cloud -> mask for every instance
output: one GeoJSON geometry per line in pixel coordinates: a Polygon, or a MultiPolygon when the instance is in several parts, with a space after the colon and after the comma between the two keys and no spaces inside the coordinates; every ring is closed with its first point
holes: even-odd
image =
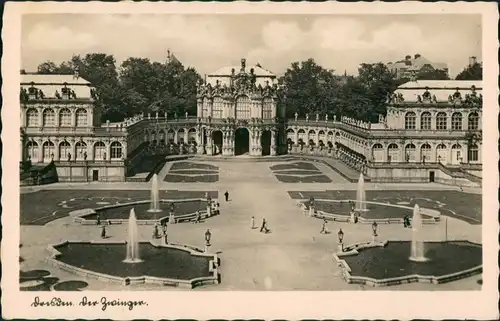
{"type": "Polygon", "coordinates": [[[258,63],[279,74],[283,73],[291,62],[312,58],[325,67],[341,72],[356,73],[359,64],[365,62],[387,62],[401,59],[407,54],[419,53],[432,61],[448,63],[452,71],[458,72],[465,66],[469,55],[481,56],[480,28],[462,18],[443,18],[429,23],[429,17],[414,18],[387,16],[374,18],[370,16],[321,16],[295,17],[255,15],[104,15],[73,16],[57,20],[50,20],[50,16],[29,25],[29,30],[23,38],[23,64],[28,65],[27,69],[34,68],[41,61],[65,56],[69,58],[72,53],[84,54],[95,50],[115,55],[118,64],[130,57],[147,57],[155,61],[165,61],[167,48],[171,50],[185,65],[194,66],[200,73],[208,73],[227,65],[238,64],[240,58],[246,57],[250,63],[258,63]],[[37,55],[28,54],[35,50],[37,55]]]}
{"type": "Polygon", "coordinates": [[[49,23],[40,23],[28,33],[25,45],[28,50],[55,50],[53,51],[65,50],[69,48],[76,51],[90,48],[98,44],[98,40],[93,34],[80,31],[76,31],[64,26],[54,26],[49,23]]]}

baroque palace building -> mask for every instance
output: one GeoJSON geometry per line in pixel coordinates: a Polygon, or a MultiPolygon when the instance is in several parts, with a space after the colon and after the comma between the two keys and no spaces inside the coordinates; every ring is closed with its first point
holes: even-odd
{"type": "Polygon", "coordinates": [[[315,114],[307,115],[295,115],[294,119],[285,119],[285,101],[274,74],[258,65],[248,66],[243,58],[239,66],[226,67],[206,76],[197,87],[197,116],[187,114],[169,119],[162,113],[135,116],[118,123],[100,122],[100,111],[95,102],[97,97],[90,83],[76,75],[22,75],[21,92],[21,160],[38,166],[49,163],[55,165],[59,181],[123,181],[133,174],[136,165],[142,163],[145,155],[157,154],[161,155],[183,154],[271,156],[282,154],[295,154],[324,160],[331,159],[346,165],[355,171],[364,173],[370,181],[389,182],[432,182],[455,183],[480,182],[482,163],[481,143],[482,101],[482,81],[411,81],[400,86],[387,100],[387,116],[380,115],[378,123],[367,123],[350,118],[315,114]]]}

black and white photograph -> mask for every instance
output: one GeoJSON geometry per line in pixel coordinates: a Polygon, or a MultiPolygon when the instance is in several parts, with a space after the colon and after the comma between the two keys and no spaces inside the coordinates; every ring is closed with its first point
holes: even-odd
{"type": "Polygon", "coordinates": [[[34,6],[12,6],[4,21],[3,43],[20,47],[2,57],[3,90],[3,221],[2,261],[7,263],[3,273],[3,303],[18,301],[23,307],[5,317],[151,318],[204,317],[194,306],[212,309],[205,317],[274,318],[280,317],[297,318],[324,316],[339,318],[429,318],[435,315],[458,318],[497,314],[496,303],[498,212],[497,92],[496,7],[481,4],[474,10],[465,3],[368,4],[354,7],[322,4],[231,4],[173,3],[58,4],[41,2],[34,6]],[[446,301],[446,307],[434,307],[439,297],[446,301]],[[484,310],[477,306],[486,297],[484,310]]]}

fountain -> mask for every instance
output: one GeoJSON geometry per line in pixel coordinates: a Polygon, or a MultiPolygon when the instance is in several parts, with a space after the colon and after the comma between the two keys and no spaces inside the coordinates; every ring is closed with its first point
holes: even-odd
{"type": "Polygon", "coordinates": [[[360,173],[360,176],[358,182],[356,200],[355,211],[359,212],[363,212],[367,211],[366,204],[366,194],[364,186],[364,180],[363,173],[360,173]]]}
{"type": "Polygon", "coordinates": [[[138,238],[137,221],[134,209],[131,209],[130,213],[129,222],[129,229],[128,227],[129,238],[127,244],[127,249],[126,259],[122,262],[127,263],[138,263],[142,262],[139,255],[139,245],[138,238]]]}
{"type": "Polygon", "coordinates": [[[160,206],[159,203],[159,193],[158,182],[158,178],[157,174],[154,174],[152,178],[151,198],[151,206],[148,212],[161,212],[160,206]]]}
{"type": "Polygon", "coordinates": [[[428,260],[424,255],[424,244],[422,240],[421,232],[422,228],[422,221],[419,207],[416,203],[413,212],[413,216],[411,224],[412,228],[411,255],[409,259],[416,262],[424,262],[428,260]]]}

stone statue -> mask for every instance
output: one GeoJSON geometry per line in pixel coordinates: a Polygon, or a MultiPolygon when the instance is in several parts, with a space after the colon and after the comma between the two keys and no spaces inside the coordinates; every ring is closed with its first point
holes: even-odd
{"type": "Polygon", "coordinates": [[[164,115],[165,119],[167,119],[167,112],[165,112],[164,115]]]}
{"type": "Polygon", "coordinates": [[[298,119],[298,114],[296,111],[294,115],[295,117],[295,121],[299,120],[298,119]]]}
{"type": "Polygon", "coordinates": [[[152,114],[148,113],[148,119],[151,119],[151,115],[152,114]]]}
{"type": "Polygon", "coordinates": [[[185,114],[185,118],[188,119],[188,112],[186,110],[185,114]]]}
{"type": "Polygon", "coordinates": [[[156,113],[156,119],[160,118],[159,117],[159,113],[157,111],[156,113]]]}
{"type": "Polygon", "coordinates": [[[310,114],[306,113],[306,121],[309,121],[309,115],[310,114]]]}
{"type": "Polygon", "coordinates": [[[316,122],[320,121],[319,120],[319,113],[316,113],[316,122]]]}
{"type": "Polygon", "coordinates": [[[328,114],[326,114],[325,117],[325,122],[328,122],[328,114]]]}
{"type": "Polygon", "coordinates": [[[334,115],[334,123],[336,120],[336,115],[334,115]]]}

